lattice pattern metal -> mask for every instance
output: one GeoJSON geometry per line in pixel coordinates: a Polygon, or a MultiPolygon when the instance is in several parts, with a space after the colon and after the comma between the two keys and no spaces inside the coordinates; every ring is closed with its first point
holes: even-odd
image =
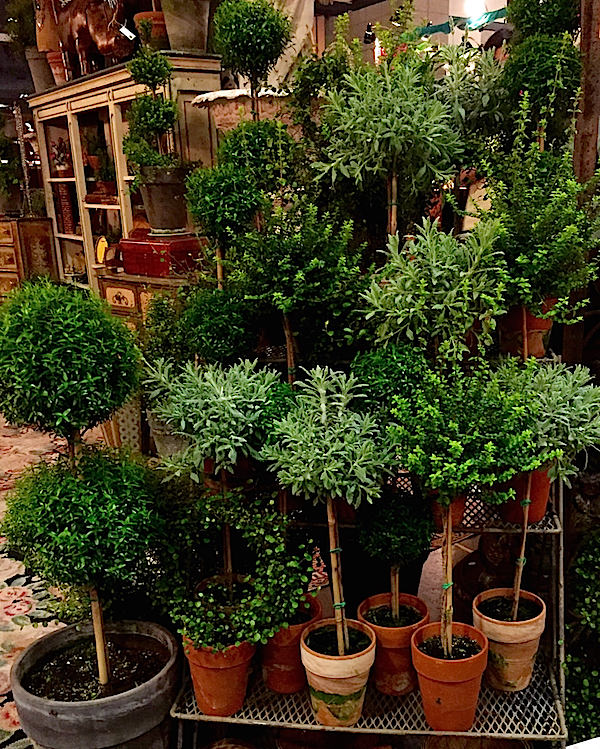
{"type": "MultiPolygon", "coordinates": [[[[363,733],[432,734],[425,720],[419,691],[401,698],[394,698],[381,695],[371,686],[368,690],[362,717],[354,728],[326,729],[314,720],[307,691],[294,695],[279,695],[269,690],[258,677],[250,685],[244,708],[233,716],[225,718],[205,715],[198,710],[190,682],[184,687],[171,711],[171,715],[178,719],[299,728],[306,730],[339,730],[363,733]]],[[[559,740],[567,737],[562,709],[557,698],[554,677],[539,659],[529,688],[518,693],[500,693],[484,685],[480,698],[475,723],[471,731],[444,735],[455,735],[537,740],[559,740]]]]}
{"type": "MultiPolygon", "coordinates": [[[[505,533],[522,533],[522,526],[508,523],[501,519],[496,508],[485,503],[478,497],[471,495],[467,501],[464,518],[460,525],[452,529],[458,532],[478,532],[483,531],[505,533]]],[[[544,518],[539,522],[528,526],[528,533],[541,533],[558,534],[561,530],[560,522],[556,514],[549,508],[544,518]]]]}

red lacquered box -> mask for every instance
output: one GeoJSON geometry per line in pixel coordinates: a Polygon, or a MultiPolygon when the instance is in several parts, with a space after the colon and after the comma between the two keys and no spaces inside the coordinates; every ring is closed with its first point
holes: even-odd
{"type": "Polygon", "coordinates": [[[127,274],[160,277],[183,274],[197,269],[203,254],[203,245],[206,243],[193,234],[162,236],[151,236],[148,229],[136,229],[129,238],[120,240],[119,247],[124,270],[127,274]]]}

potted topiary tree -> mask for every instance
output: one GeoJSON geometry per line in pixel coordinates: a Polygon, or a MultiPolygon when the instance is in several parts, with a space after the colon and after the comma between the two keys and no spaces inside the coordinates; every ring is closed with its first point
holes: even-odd
{"type": "Polygon", "coordinates": [[[8,0],[5,7],[7,19],[5,29],[10,36],[13,48],[19,55],[24,53],[28,64],[36,93],[42,92],[54,86],[55,82],[45,52],[39,51],[36,44],[36,31],[35,6],[27,0],[8,0]]]}
{"type": "Polygon", "coordinates": [[[104,624],[101,601],[115,592],[115,587],[134,582],[158,545],[166,541],[167,531],[160,508],[159,484],[144,466],[118,455],[85,449],[75,459],[63,458],[50,467],[42,461],[19,481],[9,502],[2,530],[12,547],[18,550],[27,566],[53,585],[73,585],[89,591],[93,624],[74,624],[35,641],[16,660],[11,673],[11,685],[23,729],[31,739],[50,749],[91,744],[97,746],[131,746],[133,742],[147,746],[168,747],[168,714],[177,686],[177,642],[167,630],[157,624],[129,621],[104,624]],[[60,678],[48,678],[48,674],[60,674],[60,678]]]}
{"type": "Polygon", "coordinates": [[[413,634],[411,645],[414,666],[417,672],[427,721],[434,730],[467,731],[473,723],[481,680],[487,662],[488,642],[484,634],[469,625],[453,622],[452,595],[452,505],[458,497],[465,495],[476,486],[486,501],[501,502],[506,495],[494,490],[498,482],[512,478],[520,467],[527,466],[532,454],[532,441],[520,394],[503,391],[485,363],[479,361],[469,373],[456,365],[446,372],[425,371],[420,387],[409,397],[398,397],[393,412],[397,422],[390,427],[390,433],[402,455],[403,463],[419,480],[423,492],[432,494],[441,509],[443,528],[442,560],[444,570],[442,622],[427,625],[413,634]]]}
{"type": "Polygon", "coordinates": [[[351,408],[360,397],[360,388],[356,378],[326,368],[316,367],[308,373],[306,381],[298,382],[299,390],[295,405],[286,417],[274,425],[274,442],[263,449],[263,454],[277,475],[280,485],[308,499],[324,501],[327,505],[331,566],[331,580],[334,604],[335,618],[314,623],[305,629],[301,637],[302,660],[306,669],[314,714],[321,724],[333,726],[353,726],[360,717],[369,672],[375,658],[375,634],[369,625],[346,618],[341,570],[339,532],[336,506],[341,498],[356,508],[363,501],[378,501],[386,470],[394,463],[391,453],[381,441],[379,425],[370,414],[359,413],[351,408]]]}
{"type": "Polygon", "coordinates": [[[503,299],[506,281],[506,268],[501,254],[496,248],[500,228],[498,222],[481,222],[461,240],[442,232],[434,221],[425,220],[422,226],[417,228],[415,237],[402,246],[397,236],[390,236],[386,264],[373,276],[370,286],[364,295],[368,318],[377,323],[378,342],[403,341],[416,344],[437,359],[454,359],[469,352],[469,336],[483,345],[491,344],[496,317],[505,311],[503,299]]]}
{"type": "Polygon", "coordinates": [[[187,215],[185,199],[185,169],[179,165],[176,155],[169,149],[168,134],[173,130],[178,115],[176,102],[166,98],[165,89],[171,79],[172,65],[164,54],[150,46],[148,22],[141,22],[143,43],[128,65],[128,69],[134,81],[146,87],[149,93],[138,96],[132,103],[128,113],[129,131],[123,142],[123,151],[135,170],[141,190],[148,221],[154,230],[181,230],[187,225],[187,215]]]}
{"type": "Polygon", "coordinates": [[[214,44],[216,52],[222,55],[222,66],[231,70],[234,75],[240,75],[249,79],[252,104],[253,119],[258,119],[258,92],[261,85],[265,83],[268,75],[291,40],[292,25],[288,17],[268,0],[224,0],[217,9],[214,16],[214,44]]]}

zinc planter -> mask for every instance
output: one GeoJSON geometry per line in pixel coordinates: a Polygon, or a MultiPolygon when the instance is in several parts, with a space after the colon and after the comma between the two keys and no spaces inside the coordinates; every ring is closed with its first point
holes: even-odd
{"type": "Polygon", "coordinates": [[[79,746],[88,749],[135,749],[142,746],[146,749],[169,749],[168,713],[175,697],[178,678],[178,643],[170,633],[158,624],[130,621],[106,624],[107,635],[117,635],[129,645],[137,643],[146,649],[150,640],[151,646],[168,652],[168,661],[161,671],[144,684],[118,695],[87,701],[73,702],[55,701],[36,696],[25,690],[22,684],[24,676],[43,658],[93,636],[91,624],[69,626],[40,638],[22,652],[14,663],[11,674],[11,685],[22,728],[40,749],[74,749],[79,746]]]}
{"type": "MultiPolygon", "coordinates": [[[[529,504],[528,523],[536,523],[542,520],[546,514],[549,498],[551,481],[548,475],[548,469],[539,469],[531,472],[530,506],[529,504]]],[[[516,524],[523,524],[524,520],[523,508],[520,503],[526,496],[527,492],[529,474],[523,472],[508,482],[507,487],[515,489],[516,497],[500,506],[499,511],[503,520],[516,524]]]]}
{"type": "Polygon", "coordinates": [[[192,50],[202,53],[206,53],[210,10],[210,0],[197,0],[193,4],[186,0],[162,0],[162,6],[169,42],[172,49],[177,50],[192,50]]]}
{"type": "Polygon", "coordinates": [[[187,209],[185,197],[186,190],[185,183],[186,169],[179,167],[170,168],[154,167],[143,167],[141,171],[142,179],[140,189],[148,221],[153,231],[161,233],[167,233],[173,231],[182,232],[187,224],[187,209]]]}
{"type": "Polygon", "coordinates": [[[427,722],[432,729],[438,731],[467,731],[473,726],[480,691],[482,676],[487,664],[488,654],[488,639],[483,633],[469,625],[458,622],[453,622],[453,634],[460,636],[466,636],[475,641],[481,646],[481,651],[475,655],[464,659],[448,660],[432,657],[419,650],[417,646],[428,638],[440,634],[440,621],[424,625],[412,635],[411,644],[413,665],[418,675],[419,686],[427,722]]]}
{"type": "Polygon", "coordinates": [[[484,601],[498,597],[512,597],[512,588],[497,588],[482,592],[473,600],[473,625],[485,633],[489,641],[489,660],[485,675],[486,681],[494,688],[502,691],[513,692],[525,689],[530,683],[541,636],[545,628],[546,608],[544,601],[535,594],[524,591],[520,591],[520,600],[527,600],[537,603],[541,608],[539,615],[532,619],[521,621],[501,621],[482,614],[477,607],[484,601]]]}
{"type": "Polygon", "coordinates": [[[415,631],[429,622],[429,615],[426,603],[415,596],[403,593],[399,594],[399,604],[415,608],[422,616],[421,620],[412,625],[401,627],[383,627],[368,621],[366,615],[369,610],[382,606],[391,606],[391,592],[368,597],[360,605],[357,613],[359,621],[367,624],[376,632],[377,646],[374,667],[374,680],[377,690],[382,693],[394,696],[402,696],[417,688],[417,676],[412,664],[410,648],[411,638],[415,631]]]}
{"type": "Polygon", "coordinates": [[[229,716],[240,710],[243,705],[245,698],[251,661],[256,651],[256,646],[244,641],[238,646],[231,646],[221,651],[205,648],[196,649],[188,642],[184,642],[184,651],[189,663],[196,700],[199,708],[204,714],[224,717],[229,716]]]}
{"type": "Polygon", "coordinates": [[[371,639],[367,649],[353,655],[335,656],[321,654],[307,647],[306,640],[312,631],[324,626],[335,626],[335,620],[331,618],[316,622],[305,629],[301,638],[301,658],[307,675],[312,705],[316,720],[321,724],[327,726],[353,726],[360,718],[370,670],[375,658],[376,636],[371,627],[359,621],[347,620],[348,627],[367,635],[371,639]]]}
{"type": "Polygon", "coordinates": [[[38,93],[45,91],[55,85],[54,77],[50,68],[45,52],[38,51],[37,47],[25,47],[25,55],[28,65],[34,86],[35,92],[38,93]]]}
{"type": "Polygon", "coordinates": [[[281,630],[269,640],[262,650],[262,668],[263,678],[267,686],[273,691],[283,694],[291,694],[302,690],[306,683],[306,675],[302,663],[300,653],[300,639],[305,628],[320,619],[322,615],[322,607],[317,598],[309,594],[307,598],[310,605],[310,619],[300,624],[293,625],[281,630]]]}
{"type": "Polygon", "coordinates": [[[155,445],[159,457],[164,458],[172,457],[174,455],[188,447],[189,443],[185,438],[173,433],[168,424],[160,419],[148,408],[146,414],[147,420],[155,445]]]}

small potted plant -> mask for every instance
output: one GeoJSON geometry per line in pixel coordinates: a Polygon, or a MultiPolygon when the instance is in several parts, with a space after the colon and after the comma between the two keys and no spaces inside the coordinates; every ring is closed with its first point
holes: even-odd
{"type": "Polygon", "coordinates": [[[72,163],[69,142],[61,136],[56,141],[52,141],[50,145],[50,153],[53,166],[60,176],[72,176],[72,163]]]}
{"type": "Polygon", "coordinates": [[[481,222],[461,239],[441,232],[435,221],[426,220],[416,231],[416,236],[402,245],[397,235],[389,238],[387,262],[374,276],[364,297],[367,307],[367,317],[377,323],[377,335],[380,342],[410,342],[426,350],[433,358],[452,359],[469,352],[468,334],[474,335],[482,345],[489,345],[492,341],[492,332],[495,328],[495,318],[503,312],[506,277],[505,263],[496,246],[500,227],[496,221],[481,222]]]}
{"type": "Polygon", "coordinates": [[[296,403],[287,416],[274,425],[274,441],[263,449],[263,455],[269,462],[281,486],[312,500],[319,500],[327,504],[331,567],[331,578],[335,617],[314,623],[305,629],[301,637],[302,660],[306,670],[315,717],[322,724],[332,726],[353,726],[360,716],[370,669],[375,657],[375,633],[370,626],[359,621],[347,619],[341,572],[339,530],[337,519],[337,504],[341,498],[356,508],[363,501],[378,501],[385,473],[394,462],[392,455],[380,439],[380,429],[373,415],[353,411],[353,406],[360,397],[360,388],[356,378],[325,368],[317,367],[307,373],[307,380],[299,382],[296,403]]]}
{"type": "Polygon", "coordinates": [[[467,731],[473,723],[482,676],[487,663],[488,641],[483,633],[470,625],[453,622],[452,591],[452,504],[457,496],[464,496],[476,486],[486,501],[499,502],[507,495],[494,491],[498,482],[512,478],[516,472],[515,465],[526,465],[531,453],[532,441],[519,394],[503,391],[484,362],[477,362],[470,372],[456,366],[445,372],[425,371],[420,387],[409,397],[398,397],[393,412],[397,422],[388,429],[402,456],[403,464],[417,477],[423,492],[434,492],[436,502],[440,505],[443,525],[442,563],[444,570],[442,621],[426,625],[413,634],[411,644],[413,664],[417,672],[427,721],[435,731],[467,731]]]}
{"type": "MultiPolygon", "coordinates": [[[[192,509],[196,522],[190,524],[189,510],[184,514],[175,555],[178,560],[189,557],[188,548],[200,535],[216,538],[225,531],[237,533],[238,543],[235,550],[239,556],[234,565],[243,572],[234,573],[225,547],[222,551],[222,574],[201,579],[187,571],[186,579],[181,579],[182,563],[176,564],[180,571],[166,579],[168,610],[183,636],[185,653],[190,666],[196,699],[201,710],[208,715],[226,716],[237,712],[244,702],[250,664],[259,643],[266,645],[283,627],[287,627],[304,608],[303,595],[310,577],[310,556],[302,547],[292,553],[287,535],[288,520],[274,509],[273,501],[266,501],[260,497],[245,496],[238,491],[216,494],[205,490],[192,509]]],[[[269,661],[268,668],[286,667],[269,661]]],[[[197,557],[192,562],[197,566],[197,557]]]]}
{"type": "Polygon", "coordinates": [[[128,65],[128,69],[134,81],[146,87],[149,92],[139,96],[133,101],[128,114],[129,131],[123,142],[123,151],[136,171],[149,224],[154,230],[181,230],[187,226],[187,215],[185,199],[185,169],[179,165],[176,155],[170,150],[168,135],[174,128],[178,115],[176,102],[166,98],[164,91],[171,79],[172,65],[164,54],[149,45],[147,22],[142,22],[142,37],[144,42],[128,65]]]}

